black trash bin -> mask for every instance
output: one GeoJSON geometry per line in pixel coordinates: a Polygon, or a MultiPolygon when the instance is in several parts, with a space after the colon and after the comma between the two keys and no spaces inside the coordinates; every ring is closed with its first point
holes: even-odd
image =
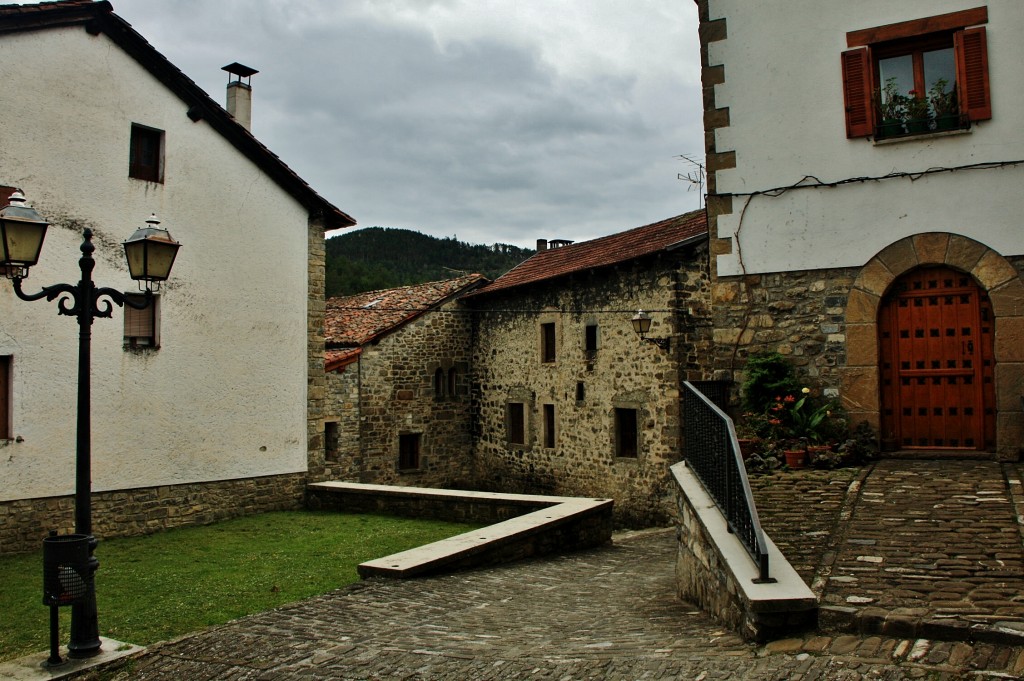
{"type": "Polygon", "coordinates": [[[66,535],[51,535],[43,539],[44,585],[43,605],[53,607],[73,605],[80,602],[88,593],[89,567],[89,536],[81,534],[70,534],[66,535]]]}

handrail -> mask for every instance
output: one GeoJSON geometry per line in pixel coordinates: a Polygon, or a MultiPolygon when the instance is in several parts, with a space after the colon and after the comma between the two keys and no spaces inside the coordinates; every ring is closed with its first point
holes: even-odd
{"type": "Polygon", "coordinates": [[[686,461],[725,517],[730,531],[736,535],[758,568],[759,575],[755,582],[772,582],[768,569],[768,553],[765,535],[761,527],[753,497],[741,456],[733,421],[700,390],[691,382],[683,381],[684,448],[686,461]]]}

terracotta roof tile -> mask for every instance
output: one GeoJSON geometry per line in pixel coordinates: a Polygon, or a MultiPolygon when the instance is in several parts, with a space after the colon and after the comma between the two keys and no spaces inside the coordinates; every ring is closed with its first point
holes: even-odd
{"type": "Polygon", "coordinates": [[[438,306],[454,296],[489,281],[479,273],[458,278],[390,289],[362,293],[351,296],[330,298],[326,302],[325,327],[325,339],[328,346],[333,348],[360,346],[416,318],[428,310],[438,306]]]}
{"type": "Polygon", "coordinates": [[[691,239],[707,235],[706,215],[704,210],[698,210],[648,225],[588,241],[541,251],[486,286],[472,293],[473,297],[563,276],[580,271],[608,266],[656,253],[691,239]]]}

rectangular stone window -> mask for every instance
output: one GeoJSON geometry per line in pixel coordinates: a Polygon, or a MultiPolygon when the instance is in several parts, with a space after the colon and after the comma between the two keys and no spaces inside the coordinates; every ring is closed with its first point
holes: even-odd
{"type": "Polygon", "coordinates": [[[553,404],[543,404],[544,431],[544,448],[554,448],[556,444],[556,430],[555,407],[553,404]]]}
{"type": "Polygon", "coordinates": [[[592,359],[596,356],[598,348],[598,326],[595,324],[588,324],[585,328],[584,350],[586,359],[592,359]]]}
{"type": "Polygon", "coordinates": [[[164,131],[133,123],[131,127],[129,177],[159,183],[163,183],[164,147],[164,131]]]}
{"type": "Polygon", "coordinates": [[[639,449],[638,442],[638,413],[636,409],[622,408],[615,408],[614,418],[615,438],[615,452],[617,457],[628,458],[637,458],[639,449]]]}
{"type": "Polygon", "coordinates": [[[556,361],[556,332],[554,323],[543,323],[541,326],[541,361],[545,363],[552,363],[556,361]]]}
{"type": "Polygon", "coordinates": [[[339,446],[340,439],[339,436],[339,426],[338,422],[325,422],[324,427],[325,459],[331,461],[338,461],[340,457],[339,446]]]}
{"type": "Polygon", "coordinates": [[[407,471],[410,470],[416,470],[420,468],[420,455],[421,433],[399,434],[399,460],[398,464],[399,470],[407,471]]]}
{"type": "Polygon", "coordinates": [[[507,404],[507,413],[506,422],[508,443],[522,445],[526,445],[525,431],[525,405],[522,403],[513,402],[507,404]]]}
{"type": "MultiPolygon", "coordinates": [[[[124,323],[123,344],[124,348],[158,348],[160,344],[159,331],[159,321],[160,295],[154,295],[151,304],[139,311],[125,304],[124,309],[124,323]]],[[[141,294],[126,294],[126,298],[140,304],[146,298],[141,294]]]]}
{"type": "Polygon", "coordinates": [[[584,382],[576,382],[576,402],[581,403],[585,401],[586,391],[584,382]]]}
{"type": "Polygon", "coordinates": [[[12,360],[11,356],[0,356],[0,439],[11,439],[11,413],[12,393],[11,368],[12,360]]]}

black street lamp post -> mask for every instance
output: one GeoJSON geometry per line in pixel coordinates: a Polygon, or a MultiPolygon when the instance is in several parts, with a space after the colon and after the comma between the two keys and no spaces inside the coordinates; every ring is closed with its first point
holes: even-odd
{"type": "Polygon", "coordinates": [[[85,596],[72,606],[71,635],[68,648],[70,657],[83,658],[98,654],[100,647],[94,580],[99,563],[93,554],[97,543],[92,534],[91,503],[91,392],[90,388],[91,326],[96,317],[112,317],[113,305],[144,309],[153,303],[153,290],[159,290],[160,283],[168,278],[179,245],[153,216],[124,243],[131,278],[144,283],[144,299],[138,303],[114,288],[97,288],[91,276],[95,265],[92,229],[84,229],[79,262],[81,278],[77,285],[60,283],[44,287],[38,293],[28,294],[22,290],[22,281],[38,260],[48,223],[26,203],[20,192],[14,192],[7,207],[0,209],[0,273],[11,279],[15,294],[22,300],[58,300],[58,314],[76,317],[79,325],[79,346],[75,491],[75,532],[88,537],[89,562],[85,596]]]}

